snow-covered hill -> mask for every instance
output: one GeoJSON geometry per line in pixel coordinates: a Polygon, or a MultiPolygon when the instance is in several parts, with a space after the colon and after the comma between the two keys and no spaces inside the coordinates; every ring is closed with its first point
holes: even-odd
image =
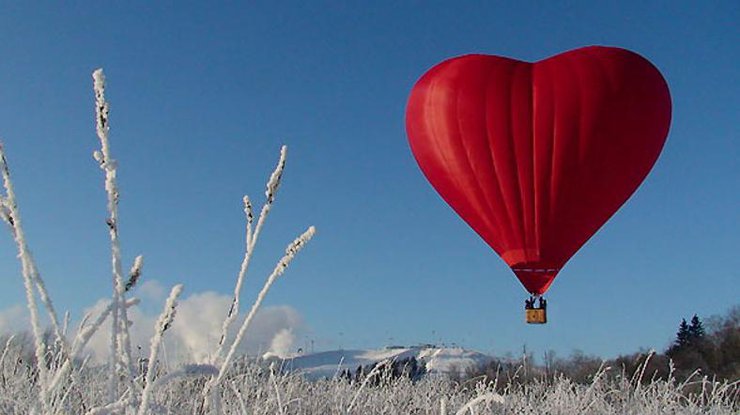
{"type": "Polygon", "coordinates": [[[279,356],[269,353],[264,355],[262,359],[279,361],[285,370],[292,371],[298,371],[311,378],[331,377],[346,369],[354,371],[360,366],[366,366],[387,359],[399,360],[414,357],[420,362],[424,363],[429,373],[447,374],[454,371],[462,373],[469,369],[482,366],[491,360],[490,356],[475,351],[458,348],[440,348],[429,346],[417,346],[413,347],[396,347],[373,350],[338,350],[288,356],[279,356]]]}

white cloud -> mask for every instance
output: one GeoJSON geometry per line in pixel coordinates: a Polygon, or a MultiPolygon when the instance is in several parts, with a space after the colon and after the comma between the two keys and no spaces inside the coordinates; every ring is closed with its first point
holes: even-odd
{"type": "Polygon", "coordinates": [[[159,301],[163,301],[166,297],[167,291],[165,287],[157,280],[147,280],[142,283],[136,289],[136,295],[140,297],[145,300],[159,301]]]}
{"type": "Polygon", "coordinates": [[[179,303],[173,327],[172,336],[180,340],[180,344],[185,348],[185,352],[189,353],[191,358],[200,363],[205,362],[215,349],[220,336],[222,322],[231,304],[231,298],[225,295],[221,295],[214,292],[195,293],[179,303]]]}
{"type": "MultiPolygon", "coordinates": [[[[295,309],[286,305],[281,306],[264,307],[259,310],[251,324],[252,324],[246,335],[246,349],[251,353],[257,353],[261,354],[270,350],[276,336],[280,336],[282,332],[287,330],[291,332],[294,339],[296,334],[302,333],[306,332],[306,327],[302,317],[295,309]]],[[[290,347],[285,342],[285,334],[282,334],[283,338],[283,348],[290,347]]]]}
{"type": "MultiPolygon", "coordinates": [[[[179,303],[173,325],[165,334],[165,345],[162,358],[172,364],[179,362],[202,363],[208,360],[215,351],[221,332],[222,324],[232,302],[231,296],[208,291],[185,296],[179,303]]],[[[307,334],[307,327],[300,313],[289,305],[262,307],[255,316],[237,351],[255,356],[269,352],[281,356],[287,356],[295,353],[295,338],[307,334]]],[[[141,299],[141,303],[128,309],[132,349],[134,359],[148,357],[150,340],[154,332],[154,325],[162,309],[167,290],[159,282],[151,280],[139,286],[135,293],[141,299]]],[[[0,311],[0,335],[30,330],[27,306],[19,304],[0,311]]],[[[89,341],[86,350],[98,362],[104,362],[109,355],[110,341],[110,320],[107,320],[89,341]]],[[[242,304],[240,315],[232,325],[226,345],[230,345],[252,304],[242,304]]],[[[111,299],[103,298],[85,310],[85,314],[90,314],[89,325],[108,305],[111,299]]],[[[71,323],[68,335],[72,338],[76,335],[78,323],[71,323]]]]}
{"type": "Polygon", "coordinates": [[[0,335],[11,334],[30,329],[30,321],[28,315],[28,310],[26,306],[18,304],[6,309],[0,311],[0,335]]]}
{"type": "MultiPolygon", "coordinates": [[[[192,362],[203,363],[214,353],[220,336],[222,323],[231,304],[232,297],[212,292],[193,293],[179,302],[173,326],[165,333],[165,358],[169,363],[182,362],[192,362]]],[[[262,307],[258,312],[238,349],[239,353],[247,353],[251,355],[260,355],[269,350],[282,355],[290,354],[296,334],[305,333],[307,329],[302,317],[294,308],[286,305],[262,307]]],[[[129,308],[129,320],[132,321],[131,332],[132,349],[135,358],[148,356],[149,341],[154,331],[153,326],[159,315],[147,310],[161,310],[164,303],[162,299],[155,301],[148,295],[142,295],[142,305],[129,308]]],[[[102,326],[100,331],[93,336],[88,345],[88,350],[98,362],[106,359],[109,353],[110,325],[109,321],[102,326]]],[[[227,346],[233,338],[251,304],[242,304],[240,317],[233,323],[227,346]]],[[[107,304],[109,300],[102,299],[90,309],[94,319],[107,304]]],[[[146,287],[142,285],[139,292],[146,287]]]]}

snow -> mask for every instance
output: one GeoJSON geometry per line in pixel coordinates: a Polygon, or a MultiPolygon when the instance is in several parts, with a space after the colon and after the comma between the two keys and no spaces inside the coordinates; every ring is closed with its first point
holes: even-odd
{"type": "Polygon", "coordinates": [[[459,348],[443,348],[424,346],[414,346],[410,347],[397,347],[369,350],[337,350],[289,356],[280,356],[274,353],[267,353],[262,356],[264,360],[281,362],[283,370],[303,373],[309,378],[318,378],[331,377],[348,368],[352,373],[360,366],[367,366],[387,359],[400,360],[414,357],[421,363],[425,364],[429,373],[446,374],[453,372],[463,373],[469,369],[480,367],[491,361],[492,357],[476,351],[459,348]]]}

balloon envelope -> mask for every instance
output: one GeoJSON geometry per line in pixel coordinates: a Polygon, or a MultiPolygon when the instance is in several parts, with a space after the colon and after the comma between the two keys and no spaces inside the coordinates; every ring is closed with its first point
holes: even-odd
{"type": "Polygon", "coordinates": [[[671,117],[671,101],[667,84],[657,69],[643,57],[621,48],[592,46],[574,50],[534,63],[487,55],[465,55],[442,62],[425,73],[412,88],[407,107],[406,126],[411,149],[423,173],[445,201],[502,257],[530,293],[543,294],[568,260],[616,211],[640,185],[658,158],[667,136],[671,117]]]}

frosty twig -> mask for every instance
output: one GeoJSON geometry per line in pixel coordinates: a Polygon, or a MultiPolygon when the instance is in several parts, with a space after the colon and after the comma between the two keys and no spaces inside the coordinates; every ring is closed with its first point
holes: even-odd
{"type": "Polygon", "coordinates": [[[246,220],[246,235],[245,252],[235,286],[234,293],[231,306],[223,323],[222,328],[221,336],[218,343],[217,349],[212,359],[212,363],[216,364],[221,362],[223,351],[229,328],[239,313],[240,297],[240,293],[247,270],[262,228],[270,211],[280,185],[286,162],[287,152],[287,147],[282,145],[279,160],[275,169],[268,180],[265,193],[266,199],[262,209],[255,228],[253,230],[253,221],[254,217],[252,204],[248,196],[244,196],[243,201],[246,220]]]}
{"type": "Polygon", "coordinates": [[[105,187],[107,195],[109,216],[107,222],[111,244],[111,259],[113,279],[112,309],[111,313],[112,323],[110,346],[110,360],[109,401],[113,403],[118,387],[119,369],[127,374],[121,377],[128,381],[130,388],[133,369],[131,362],[131,351],[129,335],[127,313],[125,305],[125,287],[122,275],[121,255],[118,231],[118,208],[119,194],[116,181],[117,171],[117,163],[111,156],[109,140],[109,105],[105,98],[105,77],[102,69],[98,69],[93,72],[96,116],[96,131],[102,148],[94,153],[94,157],[105,174],[105,187]]]}
{"type": "Polygon", "coordinates": [[[173,287],[161,314],[155,325],[155,333],[151,340],[150,353],[145,376],[145,385],[142,393],[141,402],[138,413],[140,415],[146,414],[148,409],[156,363],[157,361],[157,356],[164,332],[169,328],[174,318],[177,304],[177,300],[184,287],[180,284],[173,287]]]}

